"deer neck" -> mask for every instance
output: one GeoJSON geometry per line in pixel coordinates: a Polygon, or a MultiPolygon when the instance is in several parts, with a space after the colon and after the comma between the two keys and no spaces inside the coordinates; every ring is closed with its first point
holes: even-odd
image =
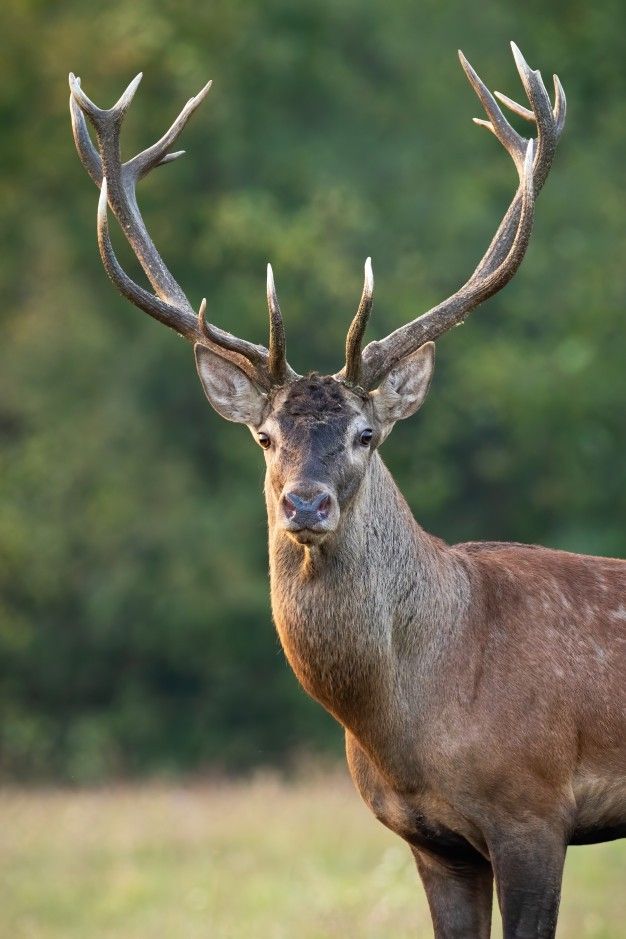
{"type": "Polygon", "coordinates": [[[268,486],[265,493],[268,507],[272,612],[286,656],[304,688],[360,738],[384,707],[389,715],[392,703],[404,711],[403,694],[414,696],[414,686],[443,655],[448,639],[469,603],[467,576],[450,548],[421,529],[378,454],[373,455],[366,477],[352,503],[343,510],[339,528],[319,546],[311,548],[298,545],[274,523],[275,504],[268,486]]]}

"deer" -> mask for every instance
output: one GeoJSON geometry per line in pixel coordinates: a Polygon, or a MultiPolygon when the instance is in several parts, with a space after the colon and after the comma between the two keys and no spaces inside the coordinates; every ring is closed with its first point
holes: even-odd
{"type": "Polygon", "coordinates": [[[372,260],[366,260],[362,297],[347,334],[344,366],[333,375],[297,374],[287,362],[285,331],[272,270],[267,267],[268,347],[256,344],[209,323],[204,299],[197,313],[157,251],[138,209],[135,184],[152,170],[183,155],[170,149],[211,86],[210,82],[189,102],[159,141],[122,164],[120,130],[142,75],[137,75],[112,109],[97,108],[70,74],[72,128],[79,157],[100,192],[97,216],[98,249],[107,275],[124,298],[192,343],[198,375],[207,400],[222,418],[246,425],[264,454],[272,614],[285,655],[302,686],[344,728],[347,763],[357,791],[376,818],[410,846],[427,897],[436,939],[485,939],[490,935],[494,886],[507,939],[548,939],[555,935],[566,848],[626,836],[626,561],[516,543],[478,542],[450,545],[419,527],[378,451],[397,421],[410,417],[421,407],[432,381],[435,341],[512,280],[525,255],[533,224],[536,198],[549,173],[565,121],[567,99],[556,75],[552,104],[539,71],[531,69],[515,44],[510,44],[529,107],[488,88],[460,51],[460,63],[487,115],[474,121],[489,130],[512,158],[519,185],[487,249],[467,283],[438,305],[363,348],[363,339],[373,305],[372,260]],[[112,245],[107,217],[111,209],[153,290],[140,285],[121,267],[112,245]],[[500,103],[531,124],[537,135],[523,138],[503,114],[500,103]]]}

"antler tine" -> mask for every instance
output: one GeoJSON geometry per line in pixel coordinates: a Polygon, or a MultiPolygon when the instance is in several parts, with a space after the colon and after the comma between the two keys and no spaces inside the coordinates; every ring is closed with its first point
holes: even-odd
{"type": "Polygon", "coordinates": [[[411,322],[401,327],[382,340],[370,343],[363,352],[363,384],[370,389],[401,358],[427,341],[436,339],[453,326],[458,325],[472,309],[502,288],[517,271],[527,248],[534,215],[534,201],[548,174],[559,138],[564,126],[566,105],[564,92],[558,78],[554,79],[555,103],[552,107],[539,71],[531,70],[513,42],[512,48],[518,70],[532,110],[524,108],[505,96],[497,94],[501,101],[521,116],[536,123],[538,134],[536,141],[526,140],[514,130],[505,118],[495,99],[460,51],[459,56],[463,69],[491,120],[474,119],[476,123],[489,129],[512,157],[520,178],[520,184],[485,254],[464,286],[445,301],[411,322]]]}
{"type": "MultiPolygon", "coordinates": [[[[206,301],[197,317],[185,294],[168,269],[149,235],[137,204],[135,189],[138,181],[154,168],[171,161],[182,155],[185,151],[167,152],[207,94],[211,86],[209,81],[195,97],[190,99],[167,131],[157,142],[125,163],[121,163],[120,142],[121,126],[142,77],[140,73],[129,85],[115,105],[109,109],[100,109],[81,89],[80,79],[70,74],[70,106],[74,138],[79,156],[92,179],[101,189],[98,210],[98,240],[102,261],[108,275],[120,292],[138,307],[193,342],[200,342],[215,346],[266,387],[277,383],[279,374],[287,379],[296,376],[285,361],[281,369],[275,351],[273,360],[267,349],[239,338],[206,322],[204,317],[206,301]],[[113,250],[108,224],[107,204],[111,208],[154,290],[154,295],[134,282],[122,268],[113,250]],[[95,129],[98,146],[93,145],[85,118],[89,119],[95,129]]],[[[284,359],[284,333],[282,345],[284,359]]]]}
{"type": "Polygon", "coordinates": [[[364,284],[361,299],[356,313],[349,328],[346,340],[346,358],[344,370],[344,379],[346,383],[353,385],[359,385],[361,376],[362,357],[361,356],[362,342],[373,304],[374,281],[371,260],[369,256],[364,263],[364,284]]]}
{"type": "MultiPolygon", "coordinates": [[[[519,116],[528,121],[535,122],[535,116],[534,112],[518,103],[506,95],[498,91],[494,91],[494,96],[502,103],[519,116]]],[[[474,122],[477,123],[482,123],[477,119],[475,117],[474,122]]]]}
{"type": "Polygon", "coordinates": [[[273,383],[270,379],[268,366],[268,350],[264,347],[242,339],[208,322],[205,317],[206,307],[206,299],[202,300],[197,319],[201,340],[206,339],[211,344],[219,346],[223,350],[234,353],[252,365],[256,371],[257,377],[262,379],[262,383],[269,386],[273,383]]]}
{"type": "Polygon", "coordinates": [[[75,89],[80,90],[80,79],[71,73],[69,77],[71,91],[70,96],[70,111],[73,135],[77,151],[80,159],[93,181],[99,188],[103,176],[102,163],[99,152],[93,143],[89,134],[84,114],[77,102],[75,95],[75,89]]]}
{"type": "Polygon", "coordinates": [[[212,86],[212,81],[208,81],[198,94],[190,99],[165,134],[154,144],[128,162],[129,169],[139,180],[153,168],[170,162],[185,154],[184,150],[171,153],[166,152],[178,137],[195,111],[206,97],[212,86]]]}
{"type": "Polygon", "coordinates": [[[519,173],[522,165],[525,151],[524,140],[514,129],[505,118],[494,97],[475,71],[462,52],[458,49],[458,57],[469,82],[480,100],[488,116],[490,121],[474,118],[474,122],[485,127],[493,133],[513,158],[519,173]]]}
{"type": "Polygon", "coordinates": [[[566,98],[564,90],[558,76],[554,73],[553,80],[555,99],[555,104],[553,110],[553,115],[556,127],[556,133],[559,138],[564,128],[566,114],[566,98]]]}
{"type": "Polygon", "coordinates": [[[267,264],[267,282],[266,286],[269,320],[269,356],[268,365],[270,373],[277,383],[283,383],[287,375],[288,368],[286,358],[286,339],[284,325],[280,308],[271,264],[267,264]]]}
{"type": "Polygon", "coordinates": [[[141,82],[144,74],[140,71],[131,81],[118,100],[110,110],[120,120],[124,117],[133,99],[138,87],[141,82]]]}

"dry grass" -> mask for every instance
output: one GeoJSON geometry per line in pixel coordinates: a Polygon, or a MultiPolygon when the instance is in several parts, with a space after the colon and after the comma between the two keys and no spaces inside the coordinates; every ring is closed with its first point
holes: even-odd
{"type": "MultiPolygon", "coordinates": [[[[242,939],[413,939],[432,936],[425,901],[407,848],[371,818],[344,775],[337,773],[289,784],[265,776],[251,782],[181,786],[147,785],[83,792],[65,791],[31,792],[5,789],[0,800],[0,938],[5,939],[242,939]]],[[[570,850],[566,873],[559,939],[618,939],[626,934],[626,845],[619,843],[570,850]]]]}

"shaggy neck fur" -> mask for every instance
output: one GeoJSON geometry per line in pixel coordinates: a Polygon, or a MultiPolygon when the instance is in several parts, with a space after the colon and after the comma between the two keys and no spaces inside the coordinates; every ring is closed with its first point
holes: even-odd
{"type": "Polygon", "coordinates": [[[360,489],[349,506],[343,510],[339,528],[318,547],[305,547],[297,544],[275,524],[276,500],[268,484],[266,490],[269,525],[271,592],[273,614],[287,658],[304,688],[360,739],[367,748],[378,749],[376,738],[382,733],[388,740],[391,729],[398,735],[403,718],[415,706],[416,684],[431,674],[468,607],[469,588],[464,566],[444,543],[428,535],[415,522],[406,503],[378,454],[374,454],[360,489]]]}

